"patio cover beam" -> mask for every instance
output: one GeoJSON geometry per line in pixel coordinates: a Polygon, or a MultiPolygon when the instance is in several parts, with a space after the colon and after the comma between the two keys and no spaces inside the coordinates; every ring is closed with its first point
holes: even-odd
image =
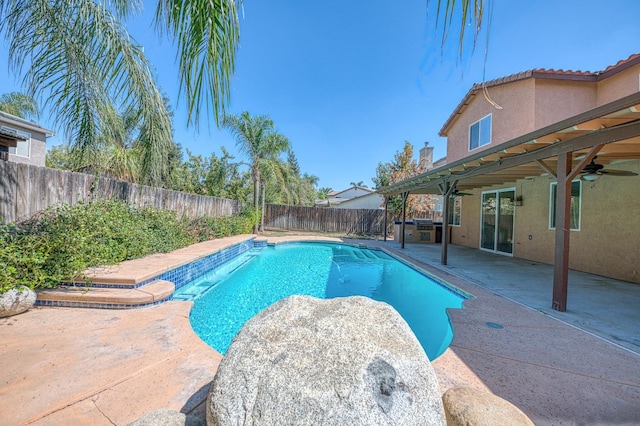
{"type": "Polygon", "coordinates": [[[545,159],[555,157],[560,155],[591,148],[598,145],[616,142],[640,135],[640,120],[610,128],[600,130],[573,138],[565,142],[561,142],[524,154],[499,160],[456,175],[457,179],[462,180],[519,166],[545,159]]]}

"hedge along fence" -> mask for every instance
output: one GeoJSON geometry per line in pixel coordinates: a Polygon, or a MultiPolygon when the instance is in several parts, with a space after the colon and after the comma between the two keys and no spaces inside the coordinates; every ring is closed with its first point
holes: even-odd
{"type": "Polygon", "coordinates": [[[378,209],[350,209],[309,207],[299,206],[290,206],[267,204],[265,208],[265,227],[285,230],[351,234],[364,235],[382,235],[384,227],[384,221],[385,211],[378,209]]]}
{"type": "Polygon", "coordinates": [[[239,213],[244,208],[245,203],[233,200],[192,194],[135,184],[105,177],[10,162],[0,161],[0,216],[5,223],[23,220],[50,206],[65,204],[73,205],[95,199],[121,199],[132,205],[140,207],[147,206],[176,211],[177,215],[192,218],[203,216],[220,217],[239,213]]]}

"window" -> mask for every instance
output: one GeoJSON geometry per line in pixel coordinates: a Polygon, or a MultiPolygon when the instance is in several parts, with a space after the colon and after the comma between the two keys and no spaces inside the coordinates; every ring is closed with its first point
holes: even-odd
{"type": "Polygon", "coordinates": [[[28,133],[13,129],[8,127],[2,126],[2,129],[12,131],[19,135],[24,136],[28,138],[27,140],[21,140],[17,141],[17,147],[9,147],[9,153],[15,155],[30,158],[30,134],[28,133]]]}
{"type": "MultiPolygon", "coordinates": [[[[572,181],[571,190],[570,213],[570,230],[580,230],[581,198],[581,180],[572,181]]],[[[551,183],[550,196],[550,228],[555,230],[557,190],[557,183],[551,183]]]]}
{"type": "Polygon", "coordinates": [[[459,197],[450,198],[449,211],[449,219],[448,224],[454,226],[461,226],[461,210],[462,198],[458,196],[459,197]]]}
{"type": "Polygon", "coordinates": [[[472,124],[469,129],[469,151],[473,150],[477,148],[491,143],[491,137],[492,115],[490,114],[478,121],[472,124]]]}

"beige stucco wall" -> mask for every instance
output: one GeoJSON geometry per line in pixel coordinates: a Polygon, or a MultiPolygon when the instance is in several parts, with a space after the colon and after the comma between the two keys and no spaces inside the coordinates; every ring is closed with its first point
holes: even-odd
{"type": "MultiPolygon", "coordinates": [[[[570,268],[640,284],[640,213],[640,176],[632,177],[604,176],[594,182],[582,182],[581,230],[570,232],[570,268]]],[[[545,175],[472,191],[474,195],[463,197],[461,227],[452,227],[452,243],[479,249],[480,217],[480,192],[488,190],[516,187],[516,195],[523,196],[523,206],[515,206],[514,257],[522,258],[549,264],[553,264],[555,230],[549,229],[550,183],[554,181],[545,175]]],[[[612,168],[640,172],[640,161],[635,160],[606,166],[612,168]]]]}
{"type": "Polygon", "coordinates": [[[597,91],[597,87],[595,82],[572,81],[567,80],[545,79],[535,79],[535,121],[534,130],[542,128],[564,119],[569,118],[596,107],[597,91]]]}
{"type": "Polygon", "coordinates": [[[457,120],[453,123],[447,135],[447,162],[451,163],[465,157],[502,143],[534,130],[534,79],[528,79],[508,84],[492,87],[487,90],[489,98],[502,108],[496,107],[489,102],[481,92],[476,93],[457,120]],[[468,148],[469,126],[489,114],[492,114],[492,143],[471,151],[468,148]]]}
{"type": "Polygon", "coordinates": [[[451,243],[475,248],[479,248],[479,225],[481,214],[480,210],[481,200],[479,191],[464,191],[464,192],[473,194],[462,197],[462,208],[460,226],[451,226],[451,243]]]}
{"type": "Polygon", "coordinates": [[[639,91],[640,89],[640,64],[634,66],[613,75],[603,80],[598,83],[598,95],[597,102],[599,106],[639,91]]]}

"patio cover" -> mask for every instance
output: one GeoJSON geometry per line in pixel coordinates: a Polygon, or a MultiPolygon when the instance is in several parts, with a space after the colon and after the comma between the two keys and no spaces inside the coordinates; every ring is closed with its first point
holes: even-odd
{"type": "MultiPolygon", "coordinates": [[[[557,180],[557,199],[553,298],[552,307],[560,311],[566,311],[569,250],[569,215],[571,182],[597,154],[599,164],[605,165],[617,160],[640,159],[640,91],[633,94],[553,124],[411,178],[377,190],[383,195],[388,196],[400,194],[406,200],[407,194],[440,194],[444,196],[443,217],[448,218],[449,197],[454,188],[462,191],[496,185],[546,173],[557,180]]],[[[447,264],[448,232],[443,232],[442,263],[447,264]]]]}

